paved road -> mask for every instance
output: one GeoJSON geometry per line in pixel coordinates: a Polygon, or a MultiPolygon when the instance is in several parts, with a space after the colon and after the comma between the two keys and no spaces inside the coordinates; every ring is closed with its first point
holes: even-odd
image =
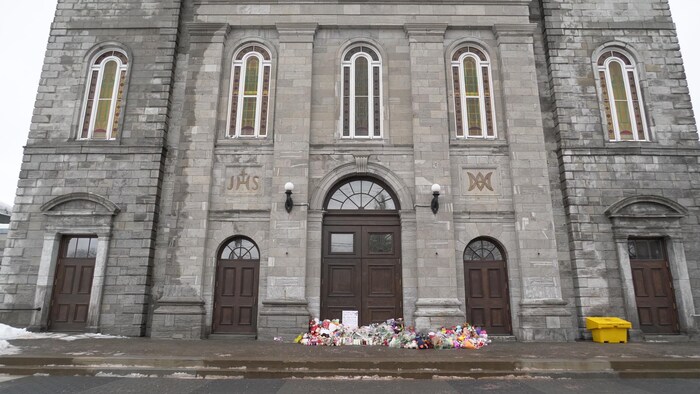
{"type": "Polygon", "coordinates": [[[208,393],[283,393],[287,394],[370,393],[428,393],[432,394],[463,393],[515,393],[519,394],[540,393],[617,393],[696,393],[700,385],[700,380],[684,379],[578,379],[520,378],[466,380],[393,380],[375,379],[353,380],[259,380],[237,379],[213,380],[169,378],[77,377],[47,377],[42,376],[22,377],[0,376],[0,393],[24,394],[91,393],[99,394],[110,393],[147,393],[151,394],[208,393]]]}

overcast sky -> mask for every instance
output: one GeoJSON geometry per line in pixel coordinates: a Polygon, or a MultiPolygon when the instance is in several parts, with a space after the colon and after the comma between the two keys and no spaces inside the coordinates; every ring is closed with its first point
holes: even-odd
{"type": "MultiPolygon", "coordinates": [[[[0,150],[0,202],[13,205],[22,157],[22,150],[29,128],[51,23],[57,0],[29,0],[17,1],[3,0],[0,9],[0,45],[3,55],[0,64],[0,150]]],[[[700,0],[670,0],[671,7],[678,29],[691,91],[694,103],[700,103],[700,45],[697,40],[700,35],[700,24],[698,18],[700,11],[700,0]]]]}

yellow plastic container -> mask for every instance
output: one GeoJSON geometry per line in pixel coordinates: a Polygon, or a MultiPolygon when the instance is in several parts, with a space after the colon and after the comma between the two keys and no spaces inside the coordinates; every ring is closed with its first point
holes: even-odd
{"type": "Polygon", "coordinates": [[[586,328],[592,332],[594,342],[603,343],[627,343],[627,330],[632,327],[631,323],[622,319],[614,317],[586,317],[586,328]]]}

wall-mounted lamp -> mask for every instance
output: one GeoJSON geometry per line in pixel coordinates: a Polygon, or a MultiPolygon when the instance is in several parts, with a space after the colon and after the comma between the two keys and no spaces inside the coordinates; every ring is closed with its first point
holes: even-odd
{"type": "Polygon", "coordinates": [[[433,193],[433,198],[431,202],[431,209],[434,214],[437,214],[439,210],[439,205],[438,198],[440,194],[441,188],[440,184],[435,183],[437,184],[433,184],[431,189],[433,193]]]}
{"type": "Polygon", "coordinates": [[[289,214],[292,210],[293,206],[293,201],[291,197],[293,189],[294,189],[294,184],[291,182],[287,182],[284,187],[286,196],[285,207],[286,210],[289,214]]]}

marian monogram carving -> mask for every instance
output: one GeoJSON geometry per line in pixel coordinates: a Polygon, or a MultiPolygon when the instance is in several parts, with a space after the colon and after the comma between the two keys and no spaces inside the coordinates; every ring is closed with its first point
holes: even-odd
{"type": "Polygon", "coordinates": [[[494,172],[488,172],[485,176],[482,172],[478,172],[475,176],[472,172],[467,172],[469,179],[470,185],[468,191],[472,191],[476,189],[480,191],[486,189],[493,192],[494,190],[491,179],[494,172]]]}

